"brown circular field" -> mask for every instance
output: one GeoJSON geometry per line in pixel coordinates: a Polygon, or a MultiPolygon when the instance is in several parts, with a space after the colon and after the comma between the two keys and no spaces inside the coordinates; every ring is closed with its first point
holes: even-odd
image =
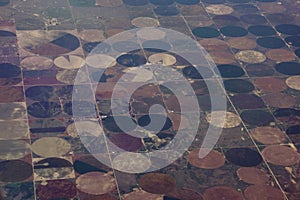
{"type": "Polygon", "coordinates": [[[271,77],[267,77],[265,78],[259,78],[254,81],[255,86],[264,91],[275,93],[273,92],[280,92],[288,88],[287,87],[287,86],[283,80],[276,78],[271,77]]]}
{"type": "Polygon", "coordinates": [[[175,189],[165,195],[168,197],[169,197],[182,200],[202,200],[203,198],[201,194],[193,190],[187,189],[175,188],[177,189],[175,189]]]}
{"type": "Polygon", "coordinates": [[[108,193],[115,190],[116,188],[116,183],[114,177],[108,174],[107,174],[100,172],[88,172],[78,177],[76,180],[77,189],[85,193],[95,195],[99,195],[108,193]]]}
{"type": "Polygon", "coordinates": [[[261,169],[254,167],[242,167],[238,169],[237,172],[238,177],[243,181],[250,184],[255,184],[262,185],[267,184],[270,180],[270,175],[265,171],[261,169]]]}
{"type": "Polygon", "coordinates": [[[141,177],[138,182],[140,187],[147,192],[155,194],[162,194],[167,193],[171,191],[175,188],[176,182],[175,184],[175,179],[168,175],[160,173],[149,173],[142,176],[141,177]]]}
{"type": "Polygon", "coordinates": [[[295,57],[293,52],[288,50],[282,49],[272,49],[266,52],[267,59],[268,58],[275,61],[280,62],[286,62],[295,60],[295,57]]]}
{"type": "Polygon", "coordinates": [[[296,99],[292,96],[287,94],[281,93],[270,93],[268,94],[267,94],[262,97],[267,104],[272,107],[281,108],[288,108],[293,107],[296,103],[296,99]]]}
{"type": "Polygon", "coordinates": [[[204,158],[199,158],[199,149],[196,149],[189,153],[189,154],[187,157],[188,162],[192,165],[199,168],[209,169],[213,169],[218,168],[224,165],[225,161],[225,157],[219,152],[215,150],[210,151],[204,158]]]}
{"type": "Polygon", "coordinates": [[[284,198],[283,194],[280,190],[267,185],[253,185],[248,187],[247,187],[244,192],[244,195],[247,200],[252,200],[265,199],[280,200],[284,200],[284,198]]]}
{"type": "Polygon", "coordinates": [[[245,37],[242,37],[238,38],[230,38],[228,41],[229,45],[233,48],[234,48],[241,50],[247,50],[254,49],[256,46],[256,41],[245,37]]]}
{"type": "Polygon", "coordinates": [[[266,161],[275,165],[286,166],[291,166],[297,164],[299,161],[299,155],[297,152],[290,148],[286,146],[276,145],[271,145],[273,146],[269,146],[263,149],[262,154],[266,161]]]}
{"type": "Polygon", "coordinates": [[[205,200],[222,200],[220,199],[229,200],[242,200],[243,198],[241,193],[237,191],[232,188],[225,186],[215,186],[217,187],[213,187],[206,189],[203,196],[205,200]]]}
{"type": "Polygon", "coordinates": [[[125,194],[124,193],[123,200],[139,200],[143,199],[148,200],[163,200],[163,196],[162,195],[149,193],[141,190],[137,190],[132,192],[131,193],[125,194]]]}
{"type": "Polygon", "coordinates": [[[284,142],[286,139],[284,132],[277,128],[269,127],[259,127],[255,128],[250,131],[250,135],[257,141],[263,144],[278,144],[284,142]]]}

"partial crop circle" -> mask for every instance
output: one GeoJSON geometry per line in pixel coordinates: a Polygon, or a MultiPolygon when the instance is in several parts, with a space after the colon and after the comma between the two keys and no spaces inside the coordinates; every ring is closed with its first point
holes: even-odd
{"type": "Polygon", "coordinates": [[[300,90],[300,77],[299,75],[297,76],[292,76],[286,79],[286,81],[285,81],[288,86],[289,87],[296,90],[300,90]]]}
{"type": "Polygon", "coordinates": [[[297,62],[282,62],[275,65],[276,72],[277,70],[280,73],[287,75],[300,75],[300,64],[297,62]]]}
{"type": "Polygon", "coordinates": [[[295,35],[300,34],[300,26],[293,24],[280,24],[276,26],[277,31],[283,34],[290,35],[295,35]]]}
{"type": "MultiPolygon", "coordinates": [[[[169,29],[152,27],[134,29],[117,34],[107,39],[95,47],[85,59],[85,66],[80,68],[74,81],[74,85],[72,113],[77,133],[85,147],[91,154],[107,154],[107,149],[103,148],[103,144],[107,144],[111,159],[94,155],[99,161],[107,166],[126,173],[143,173],[157,170],[167,166],[179,158],[191,144],[196,136],[200,120],[200,110],[197,97],[190,83],[183,74],[173,68],[177,61],[177,57],[185,60],[203,77],[208,77],[207,69],[215,68],[214,74],[210,69],[210,80],[206,83],[209,93],[220,91],[210,98],[212,110],[226,110],[226,97],[223,93],[223,86],[217,68],[208,54],[198,42],[183,34],[169,29]],[[87,84],[97,84],[103,80],[102,76],[107,69],[111,70],[115,67],[125,68],[114,86],[110,102],[111,106],[111,116],[101,116],[103,124],[108,120],[113,121],[115,125],[114,130],[130,137],[148,138],[157,134],[166,129],[166,125],[170,124],[169,111],[159,104],[151,105],[148,112],[138,118],[134,119],[129,107],[130,97],[141,87],[148,84],[156,85],[167,88],[176,97],[181,109],[179,115],[180,122],[189,117],[190,121],[189,134],[187,138],[184,123],[180,123],[172,141],[179,145],[174,145],[171,141],[159,149],[143,153],[137,152],[130,152],[125,148],[117,145],[118,143],[112,137],[108,138],[106,134],[107,129],[98,124],[94,131],[98,134],[87,134],[85,130],[88,124],[99,121],[83,111],[88,110],[95,110],[95,101],[90,104],[83,103],[81,93],[82,87],[78,87],[78,83],[82,83],[82,78],[87,74],[92,75],[93,79],[89,80],[87,84]],[[185,106],[186,101],[182,95],[182,91],[190,96],[189,106],[185,106]],[[115,49],[119,49],[122,45],[122,51],[105,51],[108,44],[115,49]],[[138,52],[142,49],[149,55],[148,60],[138,52]],[[125,86],[128,94],[120,97],[120,92],[124,91],[125,86]],[[147,118],[147,123],[139,123],[142,117],[147,118]],[[179,40],[189,46],[176,45],[179,40]],[[159,72],[169,76],[158,77],[159,72]],[[141,45],[123,45],[124,41],[128,44],[143,44],[141,45]],[[185,54],[189,49],[195,53],[191,54],[185,54]],[[180,85],[173,83],[176,76],[176,81],[180,81],[180,85]],[[193,112],[189,111],[190,106],[194,108],[193,112]]],[[[216,115],[212,114],[206,136],[203,141],[206,149],[200,148],[199,157],[203,158],[212,150],[217,141],[223,127],[213,126],[226,117],[226,113],[222,112],[216,115]]],[[[199,37],[203,32],[212,31],[212,38],[215,33],[215,29],[195,30],[199,37]]]]}
{"type": "Polygon", "coordinates": [[[130,193],[126,194],[124,194],[123,199],[124,200],[138,200],[142,199],[153,200],[162,200],[164,199],[162,195],[149,193],[142,190],[137,190],[130,193]]]}
{"type": "Polygon", "coordinates": [[[69,56],[61,56],[57,57],[54,61],[54,64],[58,67],[64,69],[77,69],[81,67],[84,62],[83,58],[82,58],[78,56],[71,55],[69,56]]]}

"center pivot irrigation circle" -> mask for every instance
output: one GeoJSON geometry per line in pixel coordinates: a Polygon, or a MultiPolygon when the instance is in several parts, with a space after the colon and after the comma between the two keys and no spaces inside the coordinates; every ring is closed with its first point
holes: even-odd
{"type": "MultiPolygon", "coordinates": [[[[74,122],[78,134],[82,142],[88,151],[102,163],[116,170],[128,173],[143,173],[158,170],[169,165],[182,156],[183,153],[189,148],[196,136],[200,122],[200,110],[197,97],[189,81],[178,71],[173,67],[165,65],[164,62],[151,63],[147,61],[144,65],[127,66],[128,68],[115,85],[113,89],[111,101],[112,115],[119,129],[130,136],[140,138],[145,138],[158,133],[163,127],[167,118],[168,111],[161,105],[156,104],[151,107],[149,111],[150,123],[146,126],[138,126],[131,118],[129,110],[125,112],[120,108],[128,107],[131,95],[140,87],[147,84],[152,84],[161,85],[169,89],[176,97],[181,109],[180,116],[180,122],[183,122],[183,115],[189,119],[189,128],[180,123],[176,135],[168,144],[158,150],[145,152],[129,152],[119,147],[109,140],[99,120],[99,116],[96,110],[96,100],[94,99],[92,103],[86,103],[83,96],[85,88],[79,86],[83,84],[97,85],[102,76],[106,69],[115,65],[118,58],[126,53],[134,52],[142,49],[147,50],[171,53],[185,59],[188,63],[196,69],[203,78],[208,77],[208,73],[207,68],[214,72],[214,76],[209,78],[209,80],[204,79],[210,95],[211,107],[211,119],[210,124],[222,124],[225,118],[225,112],[212,112],[218,110],[226,111],[226,97],[221,79],[215,64],[209,55],[199,43],[188,36],[179,32],[170,29],[151,27],[134,29],[122,32],[107,39],[94,48],[86,58],[84,64],[79,70],[75,79],[72,100],[72,110],[74,122]],[[130,94],[125,97],[117,97],[118,94],[127,84],[136,86],[126,88],[130,94]],[[154,72],[160,71],[164,73],[163,80],[156,80],[154,72]],[[156,40],[152,40],[158,32],[164,39],[156,40]],[[87,84],[81,78],[87,76],[92,77],[87,84]],[[180,86],[172,83],[174,76],[180,82],[180,86]],[[189,106],[185,106],[186,101],[184,99],[187,95],[190,99],[188,102],[189,106]],[[139,44],[137,45],[124,45],[124,40],[129,44],[139,44]],[[122,98],[117,107],[117,99],[122,98]],[[186,108],[194,107],[193,112],[186,108]],[[132,78],[132,72],[138,77],[132,78]],[[126,117],[119,118],[113,116],[121,116],[126,117]],[[86,112],[95,110],[95,113],[86,112]],[[156,113],[163,113],[158,116],[156,113]],[[125,102],[121,106],[120,102],[125,102]],[[131,127],[136,127],[133,131],[131,127]],[[109,49],[108,46],[114,47],[109,49]]],[[[199,151],[199,157],[203,159],[213,148],[221,134],[222,128],[209,125],[207,132],[199,151]]],[[[97,87],[91,87],[95,96],[97,87]]]]}

